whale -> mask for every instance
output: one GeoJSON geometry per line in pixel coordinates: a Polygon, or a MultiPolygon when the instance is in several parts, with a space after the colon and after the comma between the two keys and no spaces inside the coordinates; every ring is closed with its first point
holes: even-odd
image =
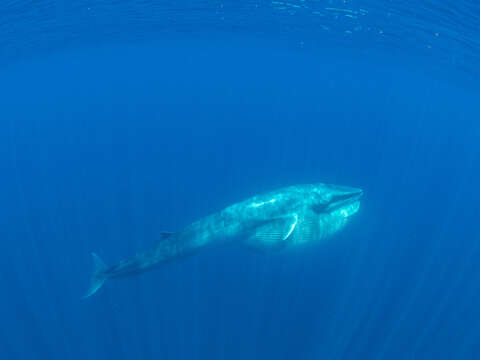
{"type": "Polygon", "coordinates": [[[141,273],[213,246],[218,246],[234,242],[263,251],[280,251],[310,243],[325,241],[344,227],[359,209],[363,190],[358,188],[322,183],[292,185],[251,197],[198,220],[186,226],[178,232],[161,232],[155,246],[128,259],[119,262],[112,266],[107,266],[96,253],[92,253],[94,269],[89,288],[84,297],[87,298],[96,293],[107,280],[141,273]]]}

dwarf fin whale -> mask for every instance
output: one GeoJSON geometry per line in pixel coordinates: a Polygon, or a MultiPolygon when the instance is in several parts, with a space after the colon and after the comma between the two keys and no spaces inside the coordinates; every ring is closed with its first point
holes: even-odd
{"type": "Polygon", "coordinates": [[[235,241],[242,243],[249,247],[269,251],[285,249],[307,243],[326,239],[344,227],[352,215],[358,211],[363,191],[356,188],[320,183],[295,185],[252,197],[192,223],[179,232],[161,232],[159,241],[153,248],[110,267],[106,266],[96,253],[92,253],[94,268],[89,289],[84,297],[88,297],[96,293],[107,279],[129,276],[194,253],[198,250],[235,241]]]}

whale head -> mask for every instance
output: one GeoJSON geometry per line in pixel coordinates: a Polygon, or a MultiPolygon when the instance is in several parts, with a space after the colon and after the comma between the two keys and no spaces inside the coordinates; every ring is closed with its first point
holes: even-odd
{"type": "Polygon", "coordinates": [[[303,223],[299,223],[295,238],[297,243],[308,242],[312,240],[321,240],[329,237],[343,228],[348,223],[352,216],[358,212],[360,205],[360,199],[363,195],[363,190],[358,188],[320,183],[308,185],[304,187],[303,206],[303,211],[297,211],[304,219],[303,223]]]}
{"type": "Polygon", "coordinates": [[[360,199],[363,195],[363,190],[358,188],[320,183],[311,185],[311,188],[307,190],[310,195],[307,199],[307,203],[313,211],[318,214],[334,214],[344,218],[350,217],[359,211],[360,199]]]}

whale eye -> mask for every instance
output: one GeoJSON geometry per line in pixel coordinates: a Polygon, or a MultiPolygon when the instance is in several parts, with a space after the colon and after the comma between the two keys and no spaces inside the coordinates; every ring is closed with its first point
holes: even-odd
{"type": "Polygon", "coordinates": [[[314,192],[311,196],[310,200],[311,208],[315,213],[319,214],[323,213],[328,212],[328,208],[332,197],[332,194],[323,192],[324,193],[316,193],[314,192]]]}
{"type": "Polygon", "coordinates": [[[315,203],[317,204],[313,204],[311,208],[312,208],[313,211],[318,214],[327,212],[328,206],[328,204],[324,203],[315,203]]]}

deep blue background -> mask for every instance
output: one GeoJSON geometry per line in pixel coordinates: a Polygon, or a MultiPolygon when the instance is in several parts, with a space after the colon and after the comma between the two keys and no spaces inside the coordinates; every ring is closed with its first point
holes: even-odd
{"type": "Polygon", "coordinates": [[[421,57],[388,55],[385,49],[363,51],[356,46],[300,47],[247,35],[214,33],[200,36],[174,34],[138,45],[80,46],[8,64],[1,72],[0,97],[0,286],[0,351],[5,359],[422,359],[476,359],[480,354],[480,275],[480,232],[478,228],[480,209],[479,90],[468,74],[421,57]],[[109,282],[94,297],[81,301],[91,273],[90,251],[98,252],[108,265],[154,245],[161,231],[174,231],[196,219],[246,197],[285,185],[319,181],[361,187],[366,193],[361,210],[348,227],[328,244],[275,255],[251,252],[238,246],[213,249],[138,277],[109,282]]]}

